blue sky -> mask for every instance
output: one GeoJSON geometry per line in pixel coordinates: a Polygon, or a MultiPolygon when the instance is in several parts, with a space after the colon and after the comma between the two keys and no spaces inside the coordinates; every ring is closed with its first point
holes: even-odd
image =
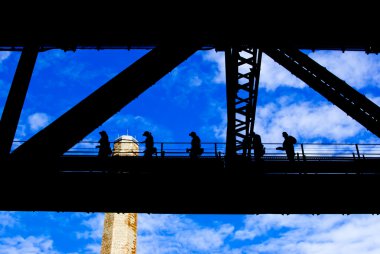
{"type": "MultiPolygon", "coordinates": [[[[171,215],[139,214],[138,225],[138,253],[282,253],[346,253],[380,253],[380,238],[376,236],[380,229],[380,217],[373,215],[316,215],[171,215]]],[[[190,142],[189,131],[196,131],[204,142],[225,142],[226,120],[224,54],[210,50],[198,52],[191,57],[84,139],[88,141],[98,141],[100,130],[107,130],[111,141],[124,134],[132,135],[142,142],[144,130],[152,131],[156,142],[165,141],[190,142]]],[[[282,143],[281,131],[286,131],[303,143],[379,143],[379,139],[287,71],[264,55],[263,59],[255,129],[262,137],[263,142],[282,143]]],[[[26,140],[39,131],[148,51],[144,50],[78,50],[74,52],[52,50],[39,54],[16,135],[16,140],[26,140]]],[[[0,212],[0,253],[98,253],[101,240],[103,213],[9,212],[0,212]]],[[[307,54],[379,105],[380,101],[380,56],[361,52],[315,51],[307,54]]],[[[20,53],[0,52],[0,111],[2,112],[20,53]]]]}

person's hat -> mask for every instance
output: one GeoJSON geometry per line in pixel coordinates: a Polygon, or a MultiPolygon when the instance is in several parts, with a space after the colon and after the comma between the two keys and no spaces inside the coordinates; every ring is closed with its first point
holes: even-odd
{"type": "Polygon", "coordinates": [[[193,131],[189,133],[189,136],[193,136],[197,134],[193,131]]]}
{"type": "Polygon", "coordinates": [[[107,133],[103,130],[98,133],[100,134],[105,133],[107,133]]]}

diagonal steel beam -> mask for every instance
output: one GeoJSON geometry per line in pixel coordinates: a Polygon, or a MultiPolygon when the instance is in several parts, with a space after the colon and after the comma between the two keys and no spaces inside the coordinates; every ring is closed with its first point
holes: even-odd
{"type": "Polygon", "coordinates": [[[10,156],[14,158],[34,158],[38,157],[53,158],[60,156],[94,130],[112,116],[154,84],[169,72],[197,51],[197,47],[189,47],[181,48],[160,46],[152,50],[116,76],[75,106],[14,151],[10,156]]]}
{"type": "Polygon", "coordinates": [[[309,57],[297,49],[267,49],[263,51],[274,60],[283,66],[296,76],[302,80],[312,88],[334,104],[374,134],[380,137],[380,107],[339,78],[309,57]]]}
{"type": "Polygon", "coordinates": [[[19,120],[22,110],[29,85],[39,51],[39,47],[31,45],[24,47],[17,67],[7,99],[3,112],[0,123],[0,159],[8,156],[11,150],[12,145],[17,128],[19,120]]]}

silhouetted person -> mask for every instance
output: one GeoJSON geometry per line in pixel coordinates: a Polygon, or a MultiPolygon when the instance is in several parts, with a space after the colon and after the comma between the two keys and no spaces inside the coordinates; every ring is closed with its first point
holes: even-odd
{"type": "Polygon", "coordinates": [[[243,157],[246,157],[249,153],[250,148],[251,150],[251,138],[248,134],[247,137],[246,135],[242,141],[243,151],[243,157]]]}
{"type": "Polygon", "coordinates": [[[254,155],[255,161],[260,161],[265,152],[265,149],[263,145],[261,140],[261,136],[258,134],[254,132],[253,133],[252,147],[254,150],[254,155]]]}
{"type": "Polygon", "coordinates": [[[282,134],[284,138],[283,145],[282,147],[277,147],[276,150],[283,150],[286,152],[288,160],[290,161],[294,161],[295,152],[294,151],[294,144],[296,144],[296,140],[293,136],[289,136],[287,132],[283,132],[282,134]]]}
{"type": "Polygon", "coordinates": [[[99,143],[99,145],[95,147],[98,148],[99,148],[98,155],[98,157],[105,158],[112,154],[112,150],[111,149],[108,134],[104,131],[99,132],[99,133],[101,136],[100,140],[98,141],[99,143]]]}
{"type": "Polygon", "coordinates": [[[191,148],[186,150],[188,151],[186,152],[190,152],[189,153],[190,158],[194,159],[199,158],[202,153],[203,153],[203,149],[201,147],[201,141],[199,137],[197,136],[195,132],[192,132],[188,135],[192,137],[191,146],[191,148]]]}
{"type": "Polygon", "coordinates": [[[142,134],[147,138],[141,143],[145,143],[144,157],[149,158],[153,157],[152,156],[156,151],[155,147],[154,146],[154,140],[152,135],[151,132],[146,131],[142,134]]]}

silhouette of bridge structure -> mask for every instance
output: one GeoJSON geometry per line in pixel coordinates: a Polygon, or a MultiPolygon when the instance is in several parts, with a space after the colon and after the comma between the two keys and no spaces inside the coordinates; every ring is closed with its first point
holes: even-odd
{"type": "MultiPolygon", "coordinates": [[[[268,24],[249,31],[235,26],[224,26],[223,22],[215,26],[192,26],[175,31],[161,21],[148,27],[137,25],[127,29],[118,19],[117,26],[95,24],[87,29],[67,29],[71,23],[61,23],[53,30],[43,29],[33,21],[21,29],[9,28],[4,30],[0,38],[0,50],[21,51],[21,55],[0,123],[1,192],[3,197],[0,203],[0,210],[20,210],[81,211],[174,213],[380,213],[380,205],[377,201],[380,161],[376,156],[364,157],[356,150],[344,159],[338,160],[339,156],[321,160],[316,159],[310,160],[303,156],[294,163],[268,156],[261,163],[250,160],[250,151],[244,151],[243,140],[252,135],[254,128],[262,54],[266,54],[346,113],[371,132],[380,137],[380,107],[302,52],[302,50],[354,50],[377,54],[380,50],[380,41],[370,32],[354,29],[355,25],[348,22],[336,33],[335,27],[326,26],[323,22],[309,24],[313,29],[283,29],[289,25],[296,24],[296,20],[288,20],[274,28],[268,24]],[[202,49],[213,49],[225,52],[227,102],[227,140],[222,156],[201,158],[197,160],[181,157],[159,156],[147,161],[140,157],[100,159],[94,156],[76,156],[64,155],[90,133],[193,54],[202,49]],[[13,151],[11,149],[24,101],[37,57],[40,52],[52,49],[70,50],[103,49],[121,49],[151,49],[148,53],[113,78],[13,151]],[[136,194],[126,197],[127,192],[136,194]]],[[[306,22],[313,19],[304,17],[306,22]]]]}

